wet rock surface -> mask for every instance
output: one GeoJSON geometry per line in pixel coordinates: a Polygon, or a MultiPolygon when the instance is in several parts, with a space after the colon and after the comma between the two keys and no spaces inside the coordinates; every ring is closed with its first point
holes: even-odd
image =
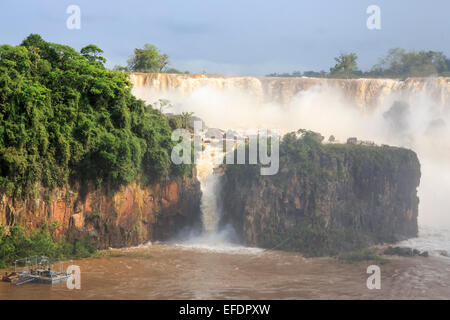
{"type": "Polygon", "coordinates": [[[28,231],[41,227],[46,223],[50,226],[55,226],[53,233],[54,238],[65,236],[70,240],[87,234],[95,241],[97,248],[120,247],[136,245],[149,241],[167,239],[175,235],[183,228],[201,228],[200,205],[201,191],[199,182],[194,176],[168,180],[149,186],[142,186],[137,183],[133,183],[113,192],[106,189],[90,189],[81,191],[70,187],[47,190],[43,188],[37,189],[37,198],[16,199],[3,196],[0,200],[0,223],[7,226],[20,225],[28,231]]]}
{"type": "Polygon", "coordinates": [[[413,256],[417,256],[428,257],[429,255],[427,251],[418,251],[420,250],[404,247],[395,247],[389,246],[383,253],[387,255],[392,255],[403,256],[407,257],[408,256],[412,257],[413,256]]]}
{"type": "MultiPolygon", "coordinates": [[[[331,145],[324,147],[311,148],[300,156],[280,156],[280,169],[277,175],[269,176],[260,176],[258,166],[236,165],[226,167],[220,199],[223,210],[222,224],[232,224],[245,243],[254,246],[298,251],[311,256],[330,255],[359,249],[380,243],[391,243],[417,236],[418,232],[417,216],[419,200],[417,196],[417,189],[420,179],[420,165],[416,154],[409,150],[384,146],[379,147],[344,145],[331,145]]],[[[280,145],[280,154],[284,146],[280,145]]],[[[298,147],[293,143],[292,149],[298,147]]]]}

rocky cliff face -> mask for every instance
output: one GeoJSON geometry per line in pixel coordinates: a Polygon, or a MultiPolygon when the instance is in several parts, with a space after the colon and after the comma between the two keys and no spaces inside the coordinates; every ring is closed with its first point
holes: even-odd
{"type": "Polygon", "coordinates": [[[342,145],[327,145],[311,149],[303,156],[282,156],[280,160],[280,172],[273,176],[259,176],[259,169],[249,165],[235,165],[227,166],[223,180],[222,192],[220,197],[223,210],[222,224],[232,224],[245,243],[252,246],[300,251],[309,255],[326,255],[356,249],[383,242],[391,242],[411,237],[417,236],[418,228],[417,222],[418,206],[417,188],[420,180],[420,165],[416,154],[410,150],[387,147],[377,147],[342,145]]]}
{"type": "Polygon", "coordinates": [[[29,230],[42,226],[46,222],[55,229],[55,236],[64,234],[71,238],[78,237],[84,234],[89,234],[96,242],[99,249],[110,247],[119,247],[136,245],[151,240],[163,240],[175,235],[183,227],[197,227],[201,225],[200,216],[200,201],[201,193],[199,183],[196,178],[188,177],[167,181],[147,187],[142,187],[135,183],[124,187],[119,192],[113,192],[103,189],[90,189],[83,192],[69,188],[60,188],[50,191],[40,188],[36,197],[23,200],[13,199],[3,196],[0,203],[0,225],[10,226],[16,224],[20,225],[29,230]]]}

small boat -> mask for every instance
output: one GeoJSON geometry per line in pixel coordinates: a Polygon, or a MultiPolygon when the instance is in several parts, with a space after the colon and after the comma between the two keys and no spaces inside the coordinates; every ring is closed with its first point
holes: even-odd
{"type": "Polygon", "coordinates": [[[9,282],[13,285],[18,286],[27,283],[36,282],[46,284],[53,284],[71,279],[71,274],[70,274],[62,268],[62,262],[54,260],[52,264],[51,259],[45,256],[34,256],[21,259],[15,261],[15,265],[14,272],[8,273],[1,277],[1,281],[9,282]],[[59,263],[59,271],[55,271],[53,264],[55,261],[59,263]]]}
{"type": "Polygon", "coordinates": [[[65,272],[57,272],[46,270],[38,270],[37,273],[37,277],[36,281],[39,283],[50,284],[52,284],[68,280],[70,279],[71,275],[65,272]]]}
{"type": "Polygon", "coordinates": [[[11,282],[14,279],[18,278],[18,276],[16,272],[12,272],[8,274],[7,271],[3,277],[2,275],[1,281],[7,282],[11,282]]]}
{"type": "Polygon", "coordinates": [[[59,273],[51,271],[45,270],[33,270],[32,272],[28,272],[20,273],[17,275],[9,277],[7,281],[14,285],[18,286],[26,283],[35,282],[45,284],[52,284],[68,280],[71,278],[71,275],[65,272],[61,272],[59,273]]]}
{"type": "Polygon", "coordinates": [[[27,283],[32,282],[37,280],[36,276],[30,275],[24,275],[21,277],[20,275],[18,279],[11,282],[11,284],[13,284],[17,286],[27,283]]]}

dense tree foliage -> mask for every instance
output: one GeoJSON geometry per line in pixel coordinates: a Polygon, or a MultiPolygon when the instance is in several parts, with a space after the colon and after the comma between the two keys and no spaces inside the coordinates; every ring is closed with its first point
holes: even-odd
{"type": "Polygon", "coordinates": [[[134,53],[128,61],[128,67],[131,71],[140,72],[163,72],[166,68],[169,63],[169,56],[166,54],[162,54],[156,46],[149,44],[145,44],[143,49],[137,48],[134,51],[134,53]]]}
{"type": "Polygon", "coordinates": [[[6,267],[11,264],[16,260],[29,256],[40,255],[45,255],[54,258],[84,258],[89,256],[95,252],[95,246],[89,237],[82,237],[71,242],[67,242],[64,238],[56,242],[52,237],[49,226],[45,224],[42,228],[33,230],[29,235],[22,227],[16,225],[10,228],[8,233],[4,227],[0,225],[0,268],[6,267]]]}
{"type": "Polygon", "coordinates": [[[336,64],[334,67],[330,68],[330,74],[331,76],[335,76],[349,78],[351,77],[353,72],[354,72],[358,69],[357,62],[357,55],[353,53],[349,53],[351,54],[340,54],[339,56],[335,58],[336,64]]]}
{"type": "Polygon", "coordinates": [[[46,42],[39,35],[31,34],[20,46],[0,45],[0,193],[12,196],[25,196],[31,193],[37,183],[49,188],[66,185],[71,179],[85,183],[93,182],[98,186],[106,184],[113,188],[142,178],[143,182],[151,183],[173,173],[182,174],[188,171],[187,167],[177,168],[171,167],[170,154],[174,142],[170,140],[171,130],[167,118],[158,111],[131,95],[131,85],[125,73],[105,69],[101,49],[93,45],[83,48],[80,53],[68,46],[46,42]]]}
{"type": "Polygon", "coordinates": [[[100,55],[104,52],[103,51],[95,45],[92,44],[82,48],[80,51],[81,54],[90,61],[93,62],[105,63],[106,59],[100,55]]]}
{"type": "Polygon", "coordinates": [[[123,72],[130,71],[137,72],[160,73],[185,74],[189,74],[189,71],[182,72],[172,67],[168,67],[170,63],[169,55],[161,53],[159,49],[155,46],[150,44],[145,44],[143,48],[135,48],[134,53],[128,61],[128,67],[115,66],[115,70],[123,72]]]}
{"type": "Polygon", "coordinates": [[[372,72],[375,75],[381,75],[391,77],[418,77],[434,75],[446,73],[448,69],[447,60],[445,56],[442,52],[426,51],[413,52],[408,52],[403,49],[395,48],[396,49],[391,49],[385,57],[381,59],[377,65],[373,67],[372,72]]]}
{"type": "Polygon", "coordinates": [[[190,72],[189,71],[185,71],[183,72],[177,69],[173,68],[167,68],[164,72],[164,73],[175,74],[190,74],[190,72]]]}
{"type": "Polygon", "coordinates": [[[416,154],[411,150],[385,146],[380,147],[348,144],[322,144],[323,136],[317,133],[303,129],[284,135],[279,146],[279,171],[276,175],[260,175],[261,164],[250,164],[247,157],[245,165],[234,164],[226,166],[222,180],[221,193],[225,223],[231,223],[239,235],[250,244],[268,248],[297,251],[310,256],[334,255],[344,252],[361,249],[367,246],[388,241],[396,241],[393,230],[411,230],[414,234],[414,221],[401,222],[391,216],[404,211],[405,205],[416,206],[415,189],[420,180],[420,164],[416,154]],[[395,223],[393,229],[389,227],[395,223]]]}
{"type": "Polygon", "coordinates": [[[356,62],[357,58],[356,54],[343,54],[335,58],[337,64],[331,68],[329,73],[322,71],[318,72],[314,71],[304,71],[306,72],[295,71],[291,73],[271,73],[266,76],[279,77],[297,77],[304,76],[309,77],[332,78],[356,78],[360,77],[373,78],[399,78],[414,77],[443,76],[450,76],[450,59],[445,56],[442,52],[434,51],[408,51],[399,48],[395,48],[389,50],[386,56],[380,59],[378,63],[372,67],[370,71],[359,71],[356,62]]]}

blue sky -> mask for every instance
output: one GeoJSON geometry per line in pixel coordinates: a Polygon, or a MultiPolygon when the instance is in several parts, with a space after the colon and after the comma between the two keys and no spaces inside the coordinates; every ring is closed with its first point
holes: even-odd
{"type": "Polygon", "coordinates": [[[104,50],[109,67],[119,64],[124,65],[135,47],[142,47],[144,43],[154,44],[171,57],[172,67],[193,72],[199,72],[253,75],[262,75],[273,72],[288,72],[296,70],[328,70],[334,63],[333,58],[342,52],[354,52],[358,54],[360,67],[365,70],[371,67],[389,48],[398,47],[417,50],[423,49],[441,51],[450,56],[449,22],[450,0],[421,1],[415,0],[372,0],[256,1],[211,0],[155,1],[52,0],[0,0],[0,43],[19,44],[29,33],[39,33],[48,41],[67,44],[78,49],[90,43],[96,44],[104,50]],[[373,4],[381,7],[381,30],[367,30],[366,25],[366,8],[373,4]],[[71,3],[81,7],[81,30],[66,29],[67,8],[71,3]]]}

